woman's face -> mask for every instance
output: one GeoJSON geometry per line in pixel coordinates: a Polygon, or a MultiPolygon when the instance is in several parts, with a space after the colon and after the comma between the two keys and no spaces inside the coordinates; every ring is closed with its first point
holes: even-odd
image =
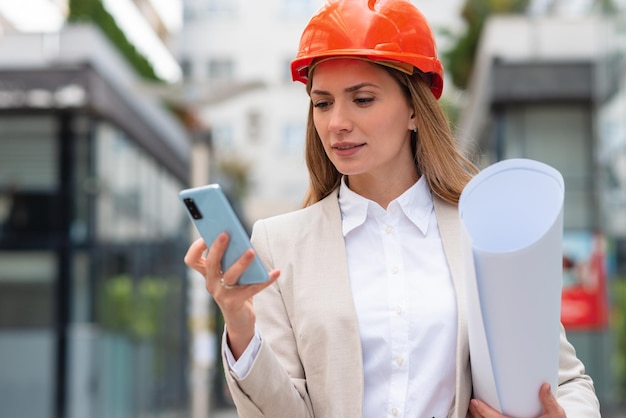
{"type": "Polygon", "coordinates": [[[314,71],[310,95],[313,106],[313,121],[327,155],[339,172],[350,177],[351,185],[354,177],[371,178],[386,178],[407,171],[411,174],[416,171],[410,143],[410,131],[415,120],[412,109],[398,82],[386,71],[378,65],[355,59],[333,59],[319,64],[314,71]]]}

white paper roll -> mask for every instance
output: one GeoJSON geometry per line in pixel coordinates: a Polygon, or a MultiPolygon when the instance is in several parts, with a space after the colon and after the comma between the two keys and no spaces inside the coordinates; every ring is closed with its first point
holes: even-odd
{"type": "Polygon", "coordinates": [[[538,417],[542,409],[538,395],[541,384],[548,381],[556,394],[559,354],[560,308],[562,281],[562,246],[564,186],[562,175],[553,168],[537,161],[525,159],[512,159],[499,162],[483,170],[468,183],[460,197],[459,208],[464,237],[465,257],[468,282],[468,325],[471,362],[475,397],[484,401],[505,415],[523,418],[538,417]]]}

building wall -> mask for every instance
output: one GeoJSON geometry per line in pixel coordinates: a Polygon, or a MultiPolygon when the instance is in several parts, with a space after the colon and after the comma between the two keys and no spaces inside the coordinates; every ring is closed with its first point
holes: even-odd
{"type": "Polygon", "coordinates": [[[207,105],[200,103],[198,111],[205,125],[212,133],[214,155],[217,160],[238,160],[249,167],[250,190],[244,201],[244,212],[249,225],[257,218],[298,208],[303,198],[308,180],[303,157],[303,145],[308,99],[302,85],[296,85],[290,80],[289,63],[295,55],[300,32],[314,11],[322,4],[321,0],[299,1],[274,0],[265,2],[186,1],[185,27],[178,41],[178,54],[190,85],[234,85],[249,82],[259,82],[258,88],[239,95],[235,94],[218,103],[207,105]]]}

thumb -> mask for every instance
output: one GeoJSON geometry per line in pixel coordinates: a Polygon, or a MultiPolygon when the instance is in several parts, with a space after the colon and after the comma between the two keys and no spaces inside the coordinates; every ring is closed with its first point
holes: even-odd
{"type": "Polygon", "coordinates": [[[543,407],[543,414],[547,416],[552,416],[555,414],[559,414],[562,410],[556,399],[553,395],[551,391],[551,387],[549,383],[545,383],[541,386],[539,395],[540,401],[543,407]]]}

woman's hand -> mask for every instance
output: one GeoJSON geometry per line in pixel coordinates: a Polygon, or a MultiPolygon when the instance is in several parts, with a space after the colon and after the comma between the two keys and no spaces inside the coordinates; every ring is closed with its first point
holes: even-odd
{"type": "MultiPolygon", "coordinates": [[[[564,411],[552,394],[549,383],[544,383],[540,389],[539,395],[540,401],[543,407],[543,411],[539,418],[567,418],[564,411]]],[[[508,418],[493,409],[483,402],[476,399],[472,399],[469,407],[470,415],[474,418],[508,418]]]]}
{"type": "Polygon", "coordinates": [[[223,315],[228,332],[228,344],[236,360],[240,357],[253,337],[256,317],[253,308],[252,297],[273,283],[280,275],[279,270],[274,270],[269,273],[269,280],[264,283],[239,286],[236,284],[239,278],[254,259],[255,255],[253,250],[248,250],[225,272],[221,272],[221,261],[228,245],[230,239],[226,233],[221,233],[206,253],[207,247],[203,239],[196,240],[189,248],[184,260],[187,265],[204,276],[207,290],[215,300],[223,315]]]}

